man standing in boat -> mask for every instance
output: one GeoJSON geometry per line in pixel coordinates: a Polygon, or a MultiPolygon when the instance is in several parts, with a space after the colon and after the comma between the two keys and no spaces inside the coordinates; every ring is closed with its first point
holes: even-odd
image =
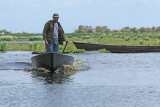
{"type": "Polygon", "coordinates": [[[62,27],[60,23],[59,21],[58,23],[59,15],[58,13],[54,13],[53,16],[53,20],[49,20],[45,25],[43,31],[43,40],[45,40],[45,45],[47,46],[45,46],[47,54],[49,52],[54,52],[59,53],[59,44],[62,45],[63,45],[64,40],[67,44],[68,41],[67,41],[64,36],[64,32],[62,27]]]}

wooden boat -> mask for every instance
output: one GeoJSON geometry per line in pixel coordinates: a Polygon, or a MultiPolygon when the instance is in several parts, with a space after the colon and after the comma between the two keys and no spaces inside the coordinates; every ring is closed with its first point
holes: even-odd
{"type": "Polygon", "coordinates": [[[40,67],[45,68],[52,71],[56,70],[58,67],[64,64],[69,65],[73,65],[74,59],[74,57],[66,55],[55,53],[45,53],[43,54],[42,54],[35,56],[31,58],[32,62],[32,65],[36,67],[40,67]]]}
{"type": "Polygon", "coordinates": [[[105,45],[95,44],[81,43],[77,42],[73,42],[77,49],[83,49],[87,51],[92,51],[101,49],[105,48],[105,45]]]}
{"type": "Polygon", "coordinates": [[[160,52],[160,46],[125,46],[111,45],[107,45],[93,44],[83,43],[73,42],[77,48],[78,49],[83,49],[87,51],[92,51],[96,50],[103,49],[105,48],[106,50],[111,52],[112,53],[139,53],[154,52],[160,52]]]}

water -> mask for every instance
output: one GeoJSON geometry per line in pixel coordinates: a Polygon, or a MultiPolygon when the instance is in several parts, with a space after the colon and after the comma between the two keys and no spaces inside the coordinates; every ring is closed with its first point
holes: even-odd
{"type": "Polygon", "coordinates": [[[32,42],[39,43],[46,43],[43,41],[5,41],[8,43],[34,43],[32,42]]]}
{"type": "Polygon", "coordinates": [[[81,54],[71,54],[76,59],[86,60],[86,62],[80,64],[79,66],[84,67],[92,67],[88,70],[79,72],[68,77],[62,77],[53,79],[52,77],[45,75],[43,76],[33,72],[29,72],[22,70],[25,68],[33,68],[27,63],[32,63],[30,59],[33,56],[30,51],[10,51],[6,53],[0,53],[0,106],[5,107],[45,107],[43,106],[52,107],[121,107],[160,107],[160,63],[160,53],[150,53],[128,54],[113,54],[109,53],[89,52],[81,54]],[[21,63],[25,61],[26,63],[21,63]],[[58,82],[55,80],[58,79],[58,82]]]}

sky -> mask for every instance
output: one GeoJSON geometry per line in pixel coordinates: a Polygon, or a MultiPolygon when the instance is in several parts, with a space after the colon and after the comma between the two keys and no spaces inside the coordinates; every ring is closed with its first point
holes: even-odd
{"type": "Polygon", "coordinates": [[[42,33],[44,25],[48,20],[52,20],[52,17],[53,13],[59,13],[60,16],[59,21],[63,27],[64,31],[67,33],[75,32],[73,31],[78,28],[79,25],[87,25],[95,27],[98,26],[106,26],[111,29],[120,29],[127,26],[132,27],[138,27],[136,28],[145,27],[160,26],[160,0],[0,0],[0,30],[5,29],[14,33],[21,32],[26,31],[24,32],[33,33],[42,33]]]}

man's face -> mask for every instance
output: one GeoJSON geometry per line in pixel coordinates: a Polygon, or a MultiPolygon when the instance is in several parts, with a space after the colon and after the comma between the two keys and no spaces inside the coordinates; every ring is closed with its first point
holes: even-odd
{"type": "Polygon", "coordinates": [[[58,22],[59,17],[53,17],[53,20],[56,22],[58,22]]]}

